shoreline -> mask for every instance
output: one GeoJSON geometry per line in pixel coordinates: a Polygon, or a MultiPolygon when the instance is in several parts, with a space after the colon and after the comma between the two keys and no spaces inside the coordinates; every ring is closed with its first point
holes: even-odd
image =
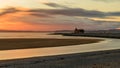
{"type": "Polygon", "coordinates": [[[34,48],[38,48],[53,47],[67,46],[71,46],[76,45],[74,46],[84,44],[96,43],[101,41],[105,41],[102,39],[62,39],[48,38],[44,39],[40,38],[27,38],[29,39],[25,38],[17,38],[13,39],[0,39],[0,46],[1,44],[0,48],[1,52],[2,50],[6,50],[21,49],[25,49],[34,48]]]}
{"type": "Polygon", "coordinates": [[[103,38],[107,38],[120,39],[120,33],[77,33],[79,34],[71,33],[54,33],[51,35],[57,35],[70,36],[74,36],[78,37],[76,36],[88,37],[92,37],[103,38]]]}
{"type": "Polygon", "coordinates": [[[107,50],[103,51],[87,52],[83,53],[69,54],[60,55],[52,56],[36,57],[34,57],[22,59],[8,60],[4,60],[0,61],[0,67],[4,67],[9,68],[14,67],[18,68],[16,67],[19,67],[23,68],[21,67],[30,68],[35,68],[36,66],[42,68],[50,68],[48,67],[57,68],[66,68],[66,67],[70,68],[74,68],[78,67],[83,68],[96,68],[94,67],[99,68],[99,67],[106,68],[118,68],[120,67],[119,62],[120,64],[120,58],[119,60],[120,54],[120,49],[115,49],[117,50],[107,50]]]}

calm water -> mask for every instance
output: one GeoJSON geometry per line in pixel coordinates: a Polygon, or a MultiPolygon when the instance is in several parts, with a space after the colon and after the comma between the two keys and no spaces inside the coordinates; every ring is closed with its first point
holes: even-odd
{"type": "Polygon", "coordinates": [[[1,32],[0,34],[0,38],[48,38],[57,37],[59,36],[51,35],[47,35],[50,33],[44,33],[30,32],[1,32]]]}
{"type": "MultiPolygon", "coordinates": [[[[73,37],[69,37],[60,35],[49,35],[52,33],[46,33],[48,32],[44,33],[30,32],[3,32],[1,33],[0,34],[0,38],[7,38],[5,39],[10,38],[73,38],[73,37]]],[[[75,38],[79,38],[77,37],[75,37],[75,38]]],[[[81,38],[82,38],[82,37],[81,36],[81,38]]],[[[84,37],[83,36],[83,38],[84,38],[84,37]]],[[[86,38],[87,38],[87,37],[86,36],[86,38]]]]}
{"type": "MultiPolygon", "coordinates": [[[[72,46],[55,47],[43,48],[38,48],[28,49],[24,49],[10,50],[0,51],[0,60],[14,59],[21,58],[35,57],[39,56],[43,56],[56,55],[63,54],[78,53],[85,52],[96,51],[105,50],[116,49],[120,49],[120,40],[118,39],[104,39],[106,40],[98,43],[87,44],[72,46]]],[[[21,33],[15,32],[17,33],[0,33],[0,38],[65,38],[65,39],[68,38],[89,38],[87,37],[74,37],[70,36],[72,37],[67,36],[67,38],[66,36],[56,35],[48,35],[48,33],[21,33]]],[[[1,44],[0,46],[2,46],[1,44]]]]}

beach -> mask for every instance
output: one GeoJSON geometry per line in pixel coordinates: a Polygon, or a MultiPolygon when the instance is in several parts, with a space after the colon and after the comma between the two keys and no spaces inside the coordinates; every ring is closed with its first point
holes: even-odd
{"type": "Polygon", "coordinates": [[[0,68],[67,68],[65,67],[72,68],[118,68],[120,67],[119,62],[120,64],[119,56],[120,58],[120,48],[119,46],[120,40],[118,39],[93,38],[81,37],[75,37],[69,36],[71,37],[65,36],[51,36],[41,35],[37,34],[33,36],[34,38],[26,37],[27,36],[26,35],[29,36],[27,33],[25,36],[26,38],[25,39],[23,35],[20,34],[19,36],[17,33],[17,36],[13,38],[7,38],[7,36],[4,37],[6,38],[1,38],[0,41],[0,49],[1,47],[0,54],[0,68]],[[46,38],[41,38],[41,37],[45,37],[46,38]],[[40,38],[37,36],[41,36],[40,38]]]}
{"type": "Polygon", "coordinates": [[[0,43],[1,47],[0,45],[0,50],[8,50],[19,49],[23,49],[36,48],[40,48],[51,47],[66,46],[76,45],[83,44],[96,43],[103,40],[99,39],[60,39],[48,38],[44,39],[40,38],[23,38],[25,39],[21,38],[15,38],[13,39],[0,39],[0,43]]]}
{"type": "Polygon", "coordinates": [[[120,68],[120,7],[119,9],[120,4],[120,0],[0,0],[0,68],[120,68]]]}
{"type": "Polygon", "coordinates": [[[52,56],[36,57],[21,59],[12,60],[8,60],[0,61],[0,68],[67,68],[65,67],[72,68],[118,68],[120,67],[119,62],[120,64],[120,58],[119,60],[120,54],[120,50],[118,49],[116,50],[108,50],[104,51],[88,52],[82,53],[70,54],[60,55],[52,56]]]}

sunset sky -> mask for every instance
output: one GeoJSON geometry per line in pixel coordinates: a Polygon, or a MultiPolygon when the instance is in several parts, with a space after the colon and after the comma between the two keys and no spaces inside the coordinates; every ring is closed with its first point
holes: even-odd
{"type": "Polygon", "coordinates": [[[94,30],[109,29],[113,29],[120,28],[120,0],[0,0],[0,30],[22,30],[42,31],[46,31],[63,30],[69,30],[74,29],[74,27],[80,28],[88,30],[94,30]]]}

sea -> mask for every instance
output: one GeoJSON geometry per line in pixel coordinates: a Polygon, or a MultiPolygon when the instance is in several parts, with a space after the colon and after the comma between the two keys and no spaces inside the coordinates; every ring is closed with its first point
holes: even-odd
{"type": "MultiPolygon", "coordinates": [[[[100,38],[97,39],[103,39],[105,40],[97,43],[86,44],[71,46],[54,47],[38,48],[24,49],[8,50],[0,50],[0,60],[18,59],[26,58],[35,57],[51,56],[56,55],[68,54],[77,53],[91,52],[96,51],[110,50],[115,49],[120,49],[120,39],[100,38]]],[[[55,35],[50,34],[52,33],[46,32],[0,32],[0,39],[16,38],[60,38],[58,39],[62,38],[67,39],[73,38],[71,39],[82,38],[94,38],[92,39],[96,38],[95,39],[98,37],[84,37],[78,36],[80,37],[76,36],[78,37],[73,36],[69,36],[55,35]]],[[[4,46],[5,45],[0,45],[0,46],[4,46]]],[[[46,42],[47,44],[47,41],[46,42]]]]}

